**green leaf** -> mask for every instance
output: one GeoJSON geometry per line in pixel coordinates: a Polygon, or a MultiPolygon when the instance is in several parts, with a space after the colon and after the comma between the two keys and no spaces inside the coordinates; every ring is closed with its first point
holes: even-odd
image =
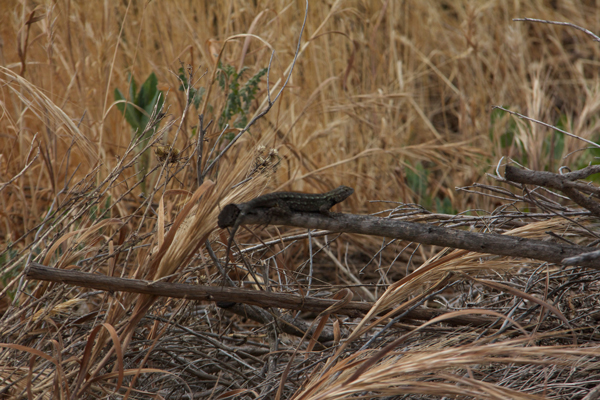
{"type": "Polygon", "coordinates": [[[129,96],[128,100],[135,104],[137,104],[137,98],[136,100],[137,90],[137,85],[134,77],[130,74],[129,75],[128,81],[129,91],[129,96]]]}
{"type": "Polygon", "coordinates": [[[407,168],[406,173],[406,178],[409,188],[421,198],[423,198],[427,195],[428,183],[428,171],[422,166],[421,162],[417,162],[414,168],[407,168]]]}
{"type": "Polygon", "coordinates": [[[187,78],[185,74],[184,75],[184,71],[183,67],[180,67],[178,71],[178,76],[180,80],[182,83],[179,87],[179,91],[185,91],[189,85],[187,81],[187,78]]]}
{"type": "Polygon", "coordinates": [[[158,82],[155,74],[151,73],[146,80],[142,86],[139,92],[135,103],[142,108],[147,109],[147,105],[151,104],[152,100],[156,95],[158,82]]]}
{"type": "Polygon", "coordinates": [[[222,112],[218,122],[220,129],[229,123],[238,128],[243,128],[247,125],[249,109],[257,91],[261,79],[267,72],[266,68],[260,70],[253,76],[241,87],[240,80],[243,75],[249,68],[244,66],[238,73],[233,66],[227,64],[223,65],[219,63],[218,68],[219,72],[218,79],[218,83],[222,90],[228,89],[226,104],[222,112]],[[234,119],[233,123],[229,122],[234,119]]]}
{"type": "MultiPolygon", "coordinates": [[[[141,131],[145,130],[156,105],[157,101],[159,102],[157,109],[157,111],[161,109],[164,102],[164,96],[162,96],[162,92],[157,90],[154,94],[154,96],[144,108],[146,113],[142,115],[140,120],[141,124],[141,131]],[[158,99],[160,95],[160,100],[158,99]]],[[[150,136],[152,134],[152,130],[145,133],[146,136],[150,136]]]]}
{"type": "Polygon", "coordinates": [[[126,99],[118,88],[115,88],[114,95],[116,101],[125,101],[116,104],[117,108],[124,116],[126,120],[133,130],[139,129],[140,121],[140,117],[141,113],[135,107],[130,104],[126,103],[127,99],[126,99]]]}
{"type": "Polygon", "coordinates": [[[436,208],[437,212],[456,215],[458,213],[457,212],[452,206],[450,199],[446,197],[442,200],[438,197],[436,197],[435,200],[436,208]]]}

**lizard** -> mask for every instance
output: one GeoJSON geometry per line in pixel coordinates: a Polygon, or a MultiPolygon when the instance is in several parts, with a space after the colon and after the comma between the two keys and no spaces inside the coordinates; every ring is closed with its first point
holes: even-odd
{"type": "Polygon", "coordinates": [[[326,193],[318,194],[313,194],[298,192],[276,192],[263,195],[241,204],[230,204],[224,207],[218,218],[218,224],[220,228],[224,228],[239,225],[244,216],[252,212],[257,209],[267,209],[277,215],[288,215],[294,212],[318,212],[326,216],[330,216],[330,208],[334,205],[343,201],[354,193],[354,189],[346,186],[340,186],[326,193]]]}
{"type": "Polygon", "coordinates": [[[224,228],[233,226],[228,243],[226,253],[226,258],[224,271],[227,271],[229,256],[235,234],[245,216],[258,209],[266,209],[270,212],[276,215],[289,215],[294,212],[301,212],[320,213],[331,218],[330,208],[346,199],[354,193],[354,189],[347,186],[342,185],[328,192],[319,194],[313,194],[298,192],[275,192],[266,194],[255,198],[245,203],[237,204],[231,203],[224,207],[218,217],[218,224],[220,228],[224,228]]]}

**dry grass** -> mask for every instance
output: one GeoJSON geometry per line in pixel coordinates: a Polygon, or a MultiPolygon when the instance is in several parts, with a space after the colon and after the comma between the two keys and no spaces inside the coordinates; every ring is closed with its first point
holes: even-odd
{"type": "MultiPolygon", "coordinates": [[[[54,2],[0,1],[0,308],[0,391],[6,398],[103,397],[115,391],[126,397],[172,396],[262,398],[318,398],[393,396],[400,398],[581,398],[600,383],[596,309],[600,298],[597,272],[517,260],[347,235],[312,239],[311,257],[307,240],[284,241],[246,256],[262,275],[268,264],[271,290],[307,293],[327,296],[351,286],[357,298],[378,300],[370,314],[361,320],[301,314],[298,318],[320,321],[332,341],[306,352],[308,341],[281,333],[274,324],[263,325],[208,305],[123,293],[110,293],[24,280],[24,266],[33,261],[56,267],[133,278],[207,284],[222,284],[206,244],[223,260],[227,234],[215,228],[220,206],[273,190],[324,191],[344,183],[357,191],[341,208],[353,213],[390,212],[401,218],[544,239],[549,231],[582,245],[594,244],[597,222],[588,216],[562,218],[486,185],[458,191],[475,183],[495,185],[492,175],[501,157],[509,157],[531,169],[556,171],[560,166],[581,167],[594,159],[581,141],[491,109],[496,104],[563,128],[584,139],[598,140],[600,46],[583,32],[564,26],[511,21],[519,16],[565,21],[596,31],[600,8],[584,0],[560,1],[368,1],[311,2],[298,59],[287,87],[272,109],[232,146],[200,183],[197,174],[198,114],[204,109],[205,135],[201,164],[204,169],[229,142],[217,125],[228,95],[213,80],[217,63],[249,68],[242,82],[266,66],[275,50],[269,81],[275,94],[289,74],[304,15],[304,2],[250,1],[54,2]],[[167,100],[164,119],[155,110],[152,120],[158,128],[147,146],[152,156],[146,176],[136,166],[143,156],[113,97],[115,87],[127,94],[129,73],[141,84],[154,71],[167,100]],[[485,327],[456,327],[445,323],[446,315],[428,322],[392,319],[410,307],[423,304],[499,319],[485,327]],[[181,65],[193,71],[193,87],[207,89],[198,110],[187,102],[177,75],[181,65]],[[153,152],[172,144],[178,151],[171,164],[153,152]],[[538,211],[537,217],[509,218],[497,210],[538,211]],[[423,213],[401,203],[419,203],[436,214],[423,213]],[[396,310],[385,317],[376,314],[390,306],[396,310]],[[471,209],[470,215],[447,216],[471,209]]],[[[250,117],[266,107],[265,77],[250,110],[250,117]]],[[[254,234],[279,239],[280,229],[269,227],[254,234]]],[[[240,232],[239,243],[258,243],[256,237],[240,232]]],[[[286,311],[268,310],[275,322],[286,311]]]]}

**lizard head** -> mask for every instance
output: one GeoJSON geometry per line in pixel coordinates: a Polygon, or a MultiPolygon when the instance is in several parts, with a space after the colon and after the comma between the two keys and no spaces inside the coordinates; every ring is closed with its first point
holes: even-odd
{"type": "Polygon", "coordinates": [[[238,205],[232,203],[225,206],[218,216],[218,227],[223,228],[234,226],[237,219],[241,211],[238,205]]]}
{"type": "Polygon", "coordinates": [[[344,201],[347,198],[354,193],[354,189],[343,185],[333,190],[333,200],[337,203],[344,201]]]}

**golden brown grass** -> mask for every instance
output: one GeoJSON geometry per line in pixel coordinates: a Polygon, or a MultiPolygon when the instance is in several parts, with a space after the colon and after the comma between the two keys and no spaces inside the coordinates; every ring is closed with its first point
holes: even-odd
{"type": "MultiPolygon", "coordinates": [[[[595,32],[600,9],[587,1],[428,1],[311,1],[299,56],[287,88],[272,109],[231,148],[200,186],[196,174],[195,148],[199,111],[187,105],[176,74],[181,65],[192,68],[194,88],[205,87],[205,121],[215,120],[206,133],[203,166],[210,162],[208,151],[226,147],[216,123],[228,97],[213,81],[217,61],[249,69],[245,79],[266,66],[274,49],[270,85],[278,91],[289,73],[304,15],[304,2],[197,1],[55,2],[0,1],[0,252],[2,308],[0,331],[0,388],[4,395],[38,397],[81,395],[103,396],[115,390],[127,396],[196,394],[207,398],[233,394],[272,397],[281,383],[284,398],[325,398],[417,395],[462,398],[580,398],[597,384],[598,352],[591,310],[599,297],[593,272],[441,250],[368,238],[346,237],[315,258],[314,288],[332,291],[359,281],[381,285],[355,291],[362,297],[380,299],[371,314],[362,321],[332,319],[331,329],[346,336],[341,346],[289,356],[307,343],[281,334],[277,348],[273,330],[201,304],[201,317],[193,318],[190,303],[119,293],[110,294],[23,280],[24,265],[33,260],[51,266],[140,279],[165,279],[210,284],[218,281],[204,243],[209,240],[221,258],[226,235],[215,228],[220,206],[272,190],[324,191],[343,183],[357,191],[342,207],[363,214],[397,206],[368,200],[420,203],[433,212],[479,210],[486,215],[507,201],[455,189],[477,183],[493,184],[489,177],[501,156],[510,157],[532,169],[556,171],[562,164],[574,168],[593,160],[581,142],[491,109],[497,104],[561,127],[583,138],[596,141],[598,133],[600,46],[584,33],[568,27],[511,21],[519,16],[571,22],[595,32]],[[150,147],[173,145],[180,153],[176,164],[165,164],[152,154],[145,194],[134,166],[140,151],[132,144],[132,132],[112,97],[115,88],[128,93],[128,73],[140,84],[154,71],[166,96],[166,114],[150,147]],[[406,334],[404,344],[379,354],[408,324],[381,329],[390,318],[372,319],[381,309],[396,305],[398,312],[450,281],[459,283],[445,305],[460,308],[470,305],[501,317],[499,324],[484,330],[428,324],[406,334]],[[259,162],[260,146],[276,149],[281,160],[276,167],[270,159],[245,185],[237,186],[259,162]],[[499,326],[521,315],[528,334],[499,326]],[[517,286],[513,292],[494,290],[477,277],[517,286]],[[382,337],[367,349],[360,349],[369,336],[381,331],[382,337]],[[288,361],[295,366],[285,382],[279,382],[288,361]],[[405,278],[405,273],[424,263],[423,270],[405,278]],[[570,347],[574,330],[579,334],[579,346],[570,347]],[[572,326],[560,325],[564,313],[572,326]]],[[[587,245],[594,236],[563,219],[546,219],[503,228],[490,219],[471,224],[475,228],[541,238],[550,230],[587,245]]],[[[280,255],[283,243],[261,258],[275,255],[272,273],[281,290],[296,290],[306,271],[307,242],[295,242],[280,255]]],[[[266,104],[265,78],[250,111],[257,114],[266,104]]],[[[280,231],[270,228],[261,233],[277,237],[280,231]]],[[[578,220],[593,231],[594,221],[578,220]]],[[[253,240],[242,233],[240,242],[253,240]]]]}

